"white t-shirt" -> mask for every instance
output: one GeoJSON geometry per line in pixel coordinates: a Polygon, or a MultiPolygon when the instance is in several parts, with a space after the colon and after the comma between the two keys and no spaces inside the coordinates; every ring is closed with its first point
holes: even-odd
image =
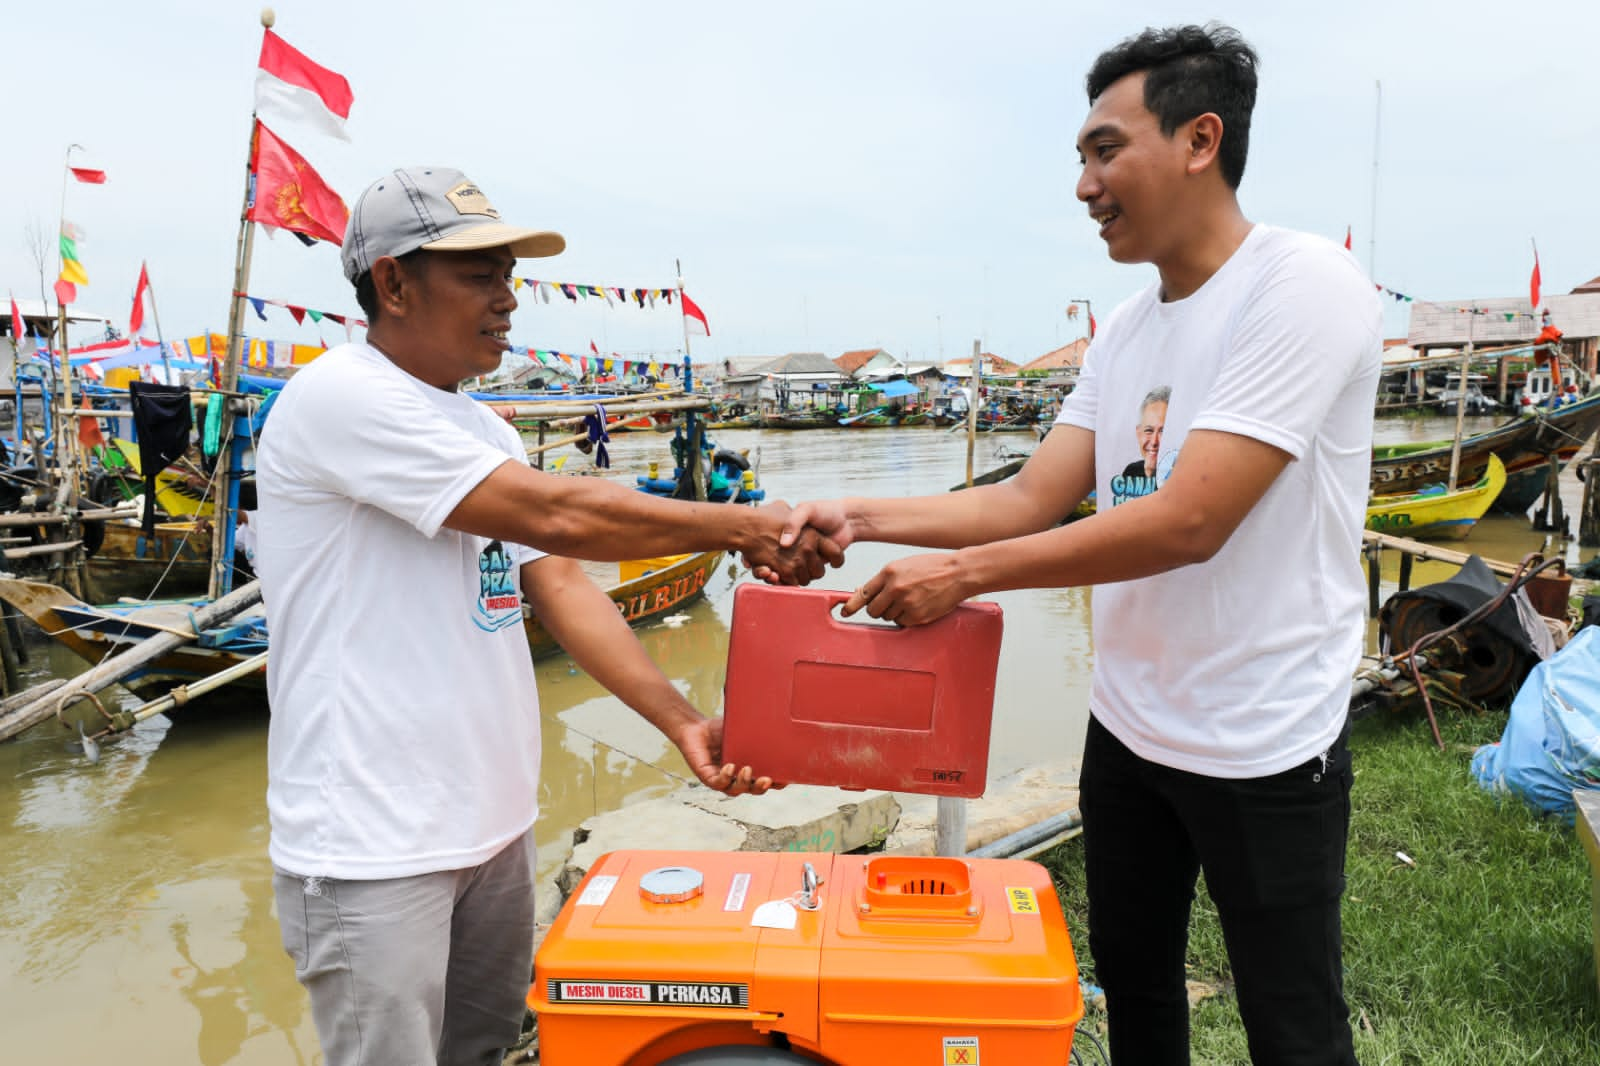
{"type": "Polygon", "coordinates": [[[299,875],[362,879],[392,878],[476,865],[528,830],[537,815],[540,733],[535,678],[523,625],[519,567],[539,552],[442,528],[442,522],[468,492],[508,459],[527,461],[516,430],[468,396],[436,389],[400,370],[370,345],[336,347],[299,372],[284,389],[264,427],[257,462],[256,563],[271,629],[268,803],[273,864],[299,875]]]}
{"type": "Polygon", "coordinates": [[[1186,300],[1161,303],[1158,283],[1123,304],[1110,316],[1087,353],[1083,374],[1056,421],[1095,431],[1096,501],[1105,509],[1156,490],[1168,479],[1191,430],[1226,431],[1272,444],[1294,458],[1218,553],[1209,561],[1138,580],[1096,586],[1092,595],[1095,662],[1090,709],[1113,734],[1143,759],[1223,779],[1279,773],[1325,751],[1341,729],[1363,641],[1364,587],[1358,557],[1368,491],[1374,398],[1381,364],[1381,315],[1375,290],[1348,252],[1320,238],[1258,224],[1219,271],[1186,300]],[[1159,425],[1159,449],[1148,446],[1159,425]],[[1164,411],[1159,389],[1171,391],[1164,411]]]}

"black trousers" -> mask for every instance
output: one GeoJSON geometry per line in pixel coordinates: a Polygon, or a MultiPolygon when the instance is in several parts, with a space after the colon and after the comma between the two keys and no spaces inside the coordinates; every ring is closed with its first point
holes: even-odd
{"type": "Polygon", "coordinates": [[[1199,870],[1218,909],[1253,1063],[1257,1066],[1353,1066],[1355,1060],[1342,980],[1340,905],[1349,819],[1350,758],[1345,734],[1326,753],[1279,775],[1241,780],[1213,778],[1165,767],[1139,758],[1091,716],[1081,778],[1090,944],[1099,983],[1106,992],[1111,1059],[1126,1066],[1165,1066],[1190,1063],[1185,970],[1189,917],[1199,870]]]}

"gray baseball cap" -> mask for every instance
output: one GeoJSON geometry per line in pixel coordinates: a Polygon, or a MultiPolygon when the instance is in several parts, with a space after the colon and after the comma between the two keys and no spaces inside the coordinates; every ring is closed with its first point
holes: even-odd
{"type": "Polygon", "coordinates": [[[369,270],[376,259],[386,256],[397,257],[415,250],[464,251],[506,247],[518,258],[550,257],[564,251],[565,241],[559,233],[513,227],[500,222],[500,215],[479,187],[458,170],[441,167],[412,167],[398,169],[370,185],[359,197],[351,214],[342,250],[343,270],[352,283],[369,270]]]}

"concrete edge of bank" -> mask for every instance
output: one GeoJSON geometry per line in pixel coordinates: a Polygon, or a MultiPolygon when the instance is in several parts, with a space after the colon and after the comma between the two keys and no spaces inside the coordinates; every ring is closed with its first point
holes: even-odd
{"type": "MultiPolygon", "coordinates": [[[[566,898],[598,858],[611,851],[631,849],[848,852],[877,847],[900,854],[933,854],[938,800],[929,796],[796,785],[762,795],[730,797],[696,786],[590,817],[577,828],[554,875],[540,880],[537,895],[539,925],[552,922],[566,898]]],[[[967,848],[969,852],[1078,806],[1078,764],[1074,761],[1025,768],[993,779],[982,797],[967,802],[967,848]]]]}

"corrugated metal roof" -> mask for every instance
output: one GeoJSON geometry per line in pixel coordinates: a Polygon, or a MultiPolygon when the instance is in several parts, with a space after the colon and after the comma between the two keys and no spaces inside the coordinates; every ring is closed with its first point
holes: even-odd
{"type": "MultiPolygon", "coordinates": [[[[1530,315],[1530,304],[1526,298],[1498,298],[1413,304],[1407,342],[1413,347],[1452,345],[1464,345],[1470,338],[1476,346],[1531,342],[1540,331],[1541,323],[1530,315]],[[1461,309],[1476,309],[1479,313],[1473,314],[1461,309]]],[[[1554,324],[1570,340],[1600,337],[1600,294],[1548,295],[1544,300],[1554,324]]]]}
{"type": "Polygon", "coordinates": [[[830,359],[820,352],[800,352],[783,355],[755,369],[759,373],[791,375],[797,374],[842,376],[839,367],[830,359]]]}

